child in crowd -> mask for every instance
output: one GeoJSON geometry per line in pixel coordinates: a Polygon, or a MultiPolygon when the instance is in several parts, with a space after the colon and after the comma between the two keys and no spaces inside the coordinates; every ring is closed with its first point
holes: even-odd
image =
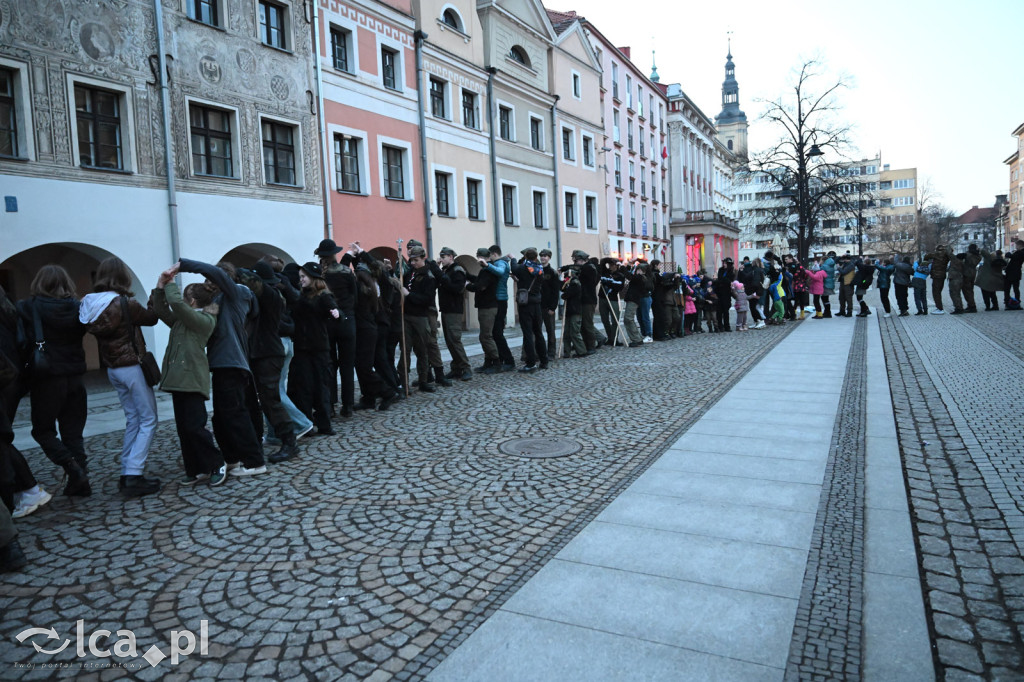
{"type": "Polygon", "coordinates": [[[746,321],[749,308],[748,297],[745,292],[743,283],[738,281],[733,281],[731,295],[736,301],[734,305],[736,312],[736,327],[738,332],[747,331],[748,329],[746,321]]]}
{"type": "Polygon", "coordinates": [[[768,323],[774,325],[784,324],[784,320],[786,312],[784,300],[785,295],[783,271],[780,268],[775,279],[769,286],[769,292],[773,305],[773,311],[768,323]]]}

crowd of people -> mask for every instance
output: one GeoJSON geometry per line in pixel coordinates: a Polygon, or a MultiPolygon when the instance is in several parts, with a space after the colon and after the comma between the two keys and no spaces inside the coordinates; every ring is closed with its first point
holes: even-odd
{"type": "Polygon", "coordinates": [[[314,252],[317,260],[300,265],[267,254],[248,268],[226,262],[211,264],[183,258],[161,273],[146,303],[134,298],[130,268],[115,256],[99,263],[92,291],[79,299],[71,276],[59,264],[42,266],[32,281],[28,298],[14,303],[0,287],[0,559],[3,571],[25,564],[11,521],[36,511],[51,500],[14,444],[13,421],[22,397],[31,395],[31,434],[49,460],[64,471],[63,495],[80,498],[92,494],[83,435],[87,416],[85,334],[91,334],[126,417],[118,491],[129,499],[159,492],[162,482],[144,474],[157,423],[155,388],[170,393],[184,470],[179,485],[222,485],[229,476],[256,476],[296,456],[299,437],[335,435],[332,417],[348,418],[361,409],[385,411],[414,388],[427,394],[480,374],[545,371],[553,358],[586,358],[605,346],[635,347],[701,333],[744,332],[793,320],[833,318],[831,296],[838,297],[838,317],[865,316],[872,314],[863,297],[876,285],[886,317],[892,315],[888,292],[893,286],[899,316],[909,315],[909,289],[913,289],[918,315],[927,314],[926,281],[931,278],[934,312],[943,313],[942,289],[947,283],[955,314],[976,312],[974,286],[981,288],[986,310],[998,310],[998,294],[1003,294],[1004,309],[1018,309],[1024,241],[1009,255],[971,247],[958,255],[942,245],[916,262],[909,258],[867,259],[833,252],[802,262],[790,255],[724,260],[717,272],[690,276],[666,270],[658,260],[624,262],[573,250],[570,264],[555,269],[550,249],[525,248],[517,258],[495,246],[476,250],[477,274],[468,273],[453,249],[441,248],[437,261],[429,260],[422,244],[411,239],[397,264],[377,258],[354,243],[344,248],[325,238],[314,252]],[[468,291],[472,292],[484,361],[473,369],[462,341],[468,291]],[[170,330],[162,366],[157,368],[140,329],[163,322],[170,330]],[[509,279],[523,340],[518,366],[504,333],[510,301],[509,279]],[[179,273],[195,273],[205,280],[180,288],[175,280],[179,273]],[[437,337],[439,326],[452,359],[446,372],[437,337]],[[213,397],[212,433],[207,429],[206,401],[213,397]],[[560,306],[564,316],[559,337],[555,320],[560,306]]]}

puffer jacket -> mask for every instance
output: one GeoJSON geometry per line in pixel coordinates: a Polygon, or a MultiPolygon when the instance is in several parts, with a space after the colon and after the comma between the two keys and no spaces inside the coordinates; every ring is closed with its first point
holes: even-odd
{"type": "Polygon", "coordinates": [[[86,328],[79,320],[79,301],[74,298],[64,298],[60,299],[35,296],[17,303],[18,314],[21,320],[21,329],[24,336],[21,345],[24,352],[30,353],[35,347],[35,340],[33,309],[38,311],[46,353],[50,361],[51,369],[50,376],[66,376],[82,374],[86,371],[86,362],[82,341],[86,328]]]}
{"type": "MultiPolygon", "coordinates": [[[[130,320],[130,325],[123,319],[122,296],[115,295],[101,312],[88,323],[88,331],[97,339],[100,355],[105,365],[110,368],[119,368],[140,364],[140,356],[147,352],[140,326],[153,326],[160,320],[152,307],[144,307],[132,297],[128,297],[127,302],[130,320]],[[134,334],[138,354],[133,348],[130,333],[134,334]]],[[[92,302],[92,297],[103,297],[111,292],[89,294],[83,298],[83,314],[92,302]]]]}
{"type": "Polygon", "coordinates": [[[947,268],[952,255],[949,250],[945,249],[941,250],[937,249],[933,252],[924,255],[924,260],[931,260],[931,276],[936,279],[941,278],[946,276],[947,268]]]}
{"type": "Polygon", "coordinates": [[[982,260],[977,270],[976,285],[986,291],[1002,291],[1004,287],[1004,277],[1002,268],[1005,263],[1001,258],[997,259],[995,253],[985,250],[981,250],[982,260]]]}
{"type": "Polygon", "coordinates": [[[890,288],[890,284],[891,278],[895,270],[895,266],[890,264],[891,265],[880,265],[876,266],[877,272],[877,287],[880,289],[886,289],[890,288]]]}
{"type": "Polygon", "coordinates": [[[836,267],[835,260],[830,257],[826,259],[822,265],[822,269],[825,273],[825,278],[822,286],[826,289],[835,290],[835,281],[836,267]]]}
{"type": "Polygon", "coordinates": [[[814,271],[806,271],[806,275],[808,291],[812,295],[823,295],[824,291],[824,282],[827,276],[826,270],[821,269],[814,271]]]}
{"type": "Polygon", "coordinates": [[[895,264],[895,271],[893,275],[893,280],[894,284],[904,286],[909,286],[914,273],[914,269],[913,265],[909,263],[905,263],[901,261],[895,264]]]}
{"type": "Polygon", "coordinates": [[[209,366],[206,353],[206,344],[215,329],[219,305],[212,303],[201,310],[194,309],[185,302],[176,283],[170,282],[162,289],[154,289],[151,294],[154,309],[159,318],[171,328],[168,344],[163,360],[160,387],[162,391],[198,393],[208,398],[210,394],[211,382],[209,366]]]}

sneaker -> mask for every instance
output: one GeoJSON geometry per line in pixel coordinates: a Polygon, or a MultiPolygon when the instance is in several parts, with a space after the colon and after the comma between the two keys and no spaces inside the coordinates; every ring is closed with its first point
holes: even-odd
{"type": "Polygon", "coordinates": [[[885,318],[890,318],[891,316],[891,314],[889,313],[884,313],[883,316],[885,318]]]}
{"type": "Polygon", "coordinates": [[[184,486],[191,486],[210,477],[208,473],[202,473],[192,476],[185,475],[182,479],[179,480],[179,485],[184,486]]]}
{"type": "Polygon", "coordinates": [[[641,347],[643,344],[643,342],[631,342],[627,345],[631,348],[641,347]]]}
{"type": "Polygon", "coordinates": [[[305,436],[309,434],[316,427],[311,423],[308,427],[301,431],[296,435],[296,440],[300,439],[305,436]]]}
{"type": "Polygon", "coordinates": [[[263,442],[264,445],[275,446],[280,446],[282,442],[279,438],[273,437],[264,437],[263,442]]]}
{"type": "Polygon", "coordinates": [[[226,470],[227,472],[231,472],[242,467],[241,461],[237,462],[230,462],[225,464],[226,470]]]}
{"type": "Polygon", "coordinates": [[[518,373],[533,373],[536,369],[536,365],[526,365],[518,369],[518,373]]]}
{"type": "Polygon", "coordinates": [[[766,327],[765,321],[761,320],[755,325],[754,329],[762,329],[766,327]]]}
{"type": "Polygon", "coordinates": [[[53,497],[37,484],[33,489],[19,494],[19,498],[15,508],[11,514],[12,518],[22,518],[32,513],[49,502],[53,497]]]}
{"type": "Polygon", "coordinates": [[[143,475],[122,475],[119,481],[119,492],[126,497],[139,497],[155,493],[159,491],[161,487],[160,480],[148,478],[143,475]]]}
{"type": "Polygon", "coordinates": [[[945,314],[945,311],[940,309],[935,309],[931,311],[931,314],[936,315],[940,315],[945,314]]]}
{"type": "Polygon", "coordinates": [[[241,466],[234,469],[232,475],[237,476],[249,476],[267,473],[267,469],[265,465],[261,465],[257,467],[249,468],[241,466]]]}
{"type": "Polygon", "coordinates": [[[222,465],[221,467],[209,475],[210,486],[218,486],[225,482],[227,478],[227,469],[226,465],[222,465]]]}
{"type": "Polygon", "coordinates": [[[642,339],[642,343],[653,343],[653,338],[649,336],[647,336],[642,339]]]}

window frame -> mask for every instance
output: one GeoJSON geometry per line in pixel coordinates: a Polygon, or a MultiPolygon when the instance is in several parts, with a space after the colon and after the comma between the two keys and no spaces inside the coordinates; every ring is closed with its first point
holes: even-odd
{"type": "Polygon", "coordinates": [[[430,112],[432,117],[450,121],[448,101],[448,94],[450,90],[450,83],[444,79],[431,74],[428,78],[428,99],[430,107],[430,112]],[[435,88],[436,84],[440,86],[439,93],[435,88]]]}
{"type": "Polygon", "coordinates": [[[446,27],[466,35],[465,27],[465,23],[461,15],[455,7],[449,4],[442,7],[441,11],[438,17],[438,21],[446,27]],[[453,14],[455,19],[455,23],[452,23],[446,20],[446,15],[450,12],[453,14]]]}
{"type": "Polygon", "coordinates": [[[278,0],[257,0],[257,36],[263,45],[284,51],[292,51],[290,36],[291,26],[291,6],[278,0]],[[280,14],[280,26],[275,29],[278,33],[280,45],[269,41],[271,28],[269,21],[269,9],[276,9],[280,14]],[[268,8],[266,16],[263,8],[268,8]]]}
{"type": "Polygon", "coordinates": [[[549,229],[550,223],[548,214],[547,193],[546,189],[535,186],[531,188],[531,212],[535,229],[549,229]],[[541,201],[538,206],[538,199],[541,201]],[[540,210],[538,216],[538,207],[540,210]]]}
{"type": "Polygon", "coordinates": [[[12,144],[13,155],[0,155],[0,158],[8,160],[33,160],[35,156],[34,137],[30,131],[34,131],[31,103],[31,95],[28,78],[29,68],[28,64],[0,56],[0,68],[11,73],[11,114],[13,121],[14,140],[12,144]]]}
{"type": "Polygon", "coordinates": [[[380,45],[381,78],[382,86],[390,90],[400,91],[400,70],[399,65],[400,53],[388,45],[380,45]],[[390,59],[390,84],[388,83],[389,75],[389,57],[390,59]]]}
{"type": "Polygon", "coordinates": [[[377,151],[377,168],[380,196],[386,199],[396,201],[416,201],[415,173],[412,163],[412,145],[409,141],[378,135],[376,139],[377,151]],[[385,172],[385,156],[387,148],[397,150],[401,153],[402,186],[403,196],[389,196],[388,192],[390,188],[385,172]]]}
{"type": "Polygon", "coordinates": [[[280,117],[260,115],[258,121],[260,133],[263,182],[265,186],[288,188],[300,188],[304,187],[302,147],[302,128],[299,122],[286,119],[280,117]],[[292,141],[290,145],[273,140],[269,142],[273,144],[276,156],[278,148],[290,146],[292,155],[294,179],[293,183],[282,182],[278,180],[270,180],[267,176],[266,151],[267,140],[263,138],[263,129],[264,123],[269,123],[273,126],[282,126],[292,129],[292,141]]]}
{"type": "Polygon", "coordinates": [[[487,220],[486,179],[484,175],[468,172],[463,172],[466,190],[466,215],[469,220],[482,222],[487,220]],[[470,183],[476,183],[476,199],[477,203],[476,210],[476,216],[474,217],[470,200],[470,183]]]}
{"type": "Polygon", "coordinates": [[[583,192],[583,229],[589,232],[598,232],[600,229],[600,205],[598,193],[585,190],[583,192]]]}
{"type": "Polygon", "coordinates": [[[562,192],[563,196],[562,207],[563,226],[566,231],[572,231],[576,232],[580,231],[579,213],[580,195],[578,188],[565,186],[562,192]],[[570,211],[570,199],[572,205],[570,211]]]}
{"type": "Polygon", "coordinates": [[[560,128],[561,138],[560,143],[562,155],[562,161],[568,164],[576,165],[577,159],[576,151],[575,128],[563,125],[560,128]]]}
{"type": "Polygon", "coordinates": [[[358,72],[358,52],[354,43],[356,35],[356,28],[331,21],[328,27],[328,31],[330,51],[330,64],[333,69],[345,74],[354,75],[358,72]],[[337,44],[335,40],[335,33],[345,39],[345,56],[346,68],[341,67],[337,58],[337,44]]]}
{"type": "Polygon", "coordinates": [[[496,103],[497,107],[498,135],[499,139],[509,142],[516,142],[515,111],[515,107],[510,103],[499,100],[496,103]],[[507,123],[507,131],[508,135],[506,135],[506,125],[502,119],[503,110],[508,112],[507,123]]]}
{"type": "Polygon", "coordinates": [[[209,26],[224,29],[224,24],[223,20],[225,15],[224,0],[186,0],[186,15],[191,20],[209,26]],[[197,8],[203,5],[209,6],[211,10],[212,21],[206,21],[201,17],[201,13],[197,11],[197,8]]]}
{"type": "Polygon", "coordinates": [[[135,129],[132,123],[135,119],[134,110],[133,91],[126,86],[79,74],[67,73],[67,93],[70,116],[71,146],[73,153],[73,162],[75,166],[92,171],[123,173],[135,173],[138,167],[135,159],[136,141],[135,129]],[[80,85],[89,88],[108,91],[118,95],[121,113],[120,118],[120,132],[122,151],[122,167],[117,169],[99,167],[81,163],[78,130],[78,117],[75,93],[75,87],[80,85]]]}
{"type": "Polygon", "coordinates": [[[544,127],[544,118],[531,112],[529,113],[530,126],[530,147],[536,151],[544,152],[546,148],[545,144],[544,127]],[[534,134],[536,130],[536,140],[534,134]],[[535,128],[535,123],[537,124],[535,128]]]}
{"type": "Polygon", "coordinates": [[[481,130],[480,122],[479,109],[480,95],[475,91],[464,87],[460,89],[460,98],[462,122],[465,127],[474,130],[481,130]],[[472,106],[468,109],[471,121],[467,121],[467,106],[466,97],[472,97],[472,106]]]}
{"type": "Polygon", "coordinates": [[[582,166],[592,170],[596,168],[596,149],[594,140],[594,136],[581,131],[582,166]]]}
{"type": "Polygon", "coordinates": [[[573,99],[582,101],[582,77],[581,73],[575,70],[571,70],[571,86],[573,99]]]}
{"type": "Polygon", "coordinates": [[[457,168],[431,163],[431,170],[433,182],[432,188],[433,192],[434,212],[437,216],[448,218],[459,218],[458,210],[459,204],[457,184],[457,168]],[[438,181],[441,176],[445,177],[447,210],[442,214],[439,193],[440,185],[438,181]]]}
{"type": "Polygon", "coordinates": [[[501,180],[499,183],[502,194],[501,200],[502,212],[501,220],[504,225],[510,227],[519,226],[518,183],[501,180]]]}
{"type": "MultiPolygon", "coordinates": [[[[241,178],[241,165],[238,161],[241,150],[240,145],[241,141],[238,112],[236,108],[196,98],[186,97],[186,105],[188,128],[189,171],[190,177],[216,179],[220,180],[231,179],[237,180],[241,178]],[[192,107],[197,107],[205,111],[215,110],[227,116],[231,129],[227,134],[231,156],[230,160],[233,171],[227,175],[221,175],[209,173],[200,173],[195,170],[195,157],[196,151],[193,140],[193,126],[192,107]]],[[[216,137],[224,139],[223,131],[217,131],[216,137]]]]}

